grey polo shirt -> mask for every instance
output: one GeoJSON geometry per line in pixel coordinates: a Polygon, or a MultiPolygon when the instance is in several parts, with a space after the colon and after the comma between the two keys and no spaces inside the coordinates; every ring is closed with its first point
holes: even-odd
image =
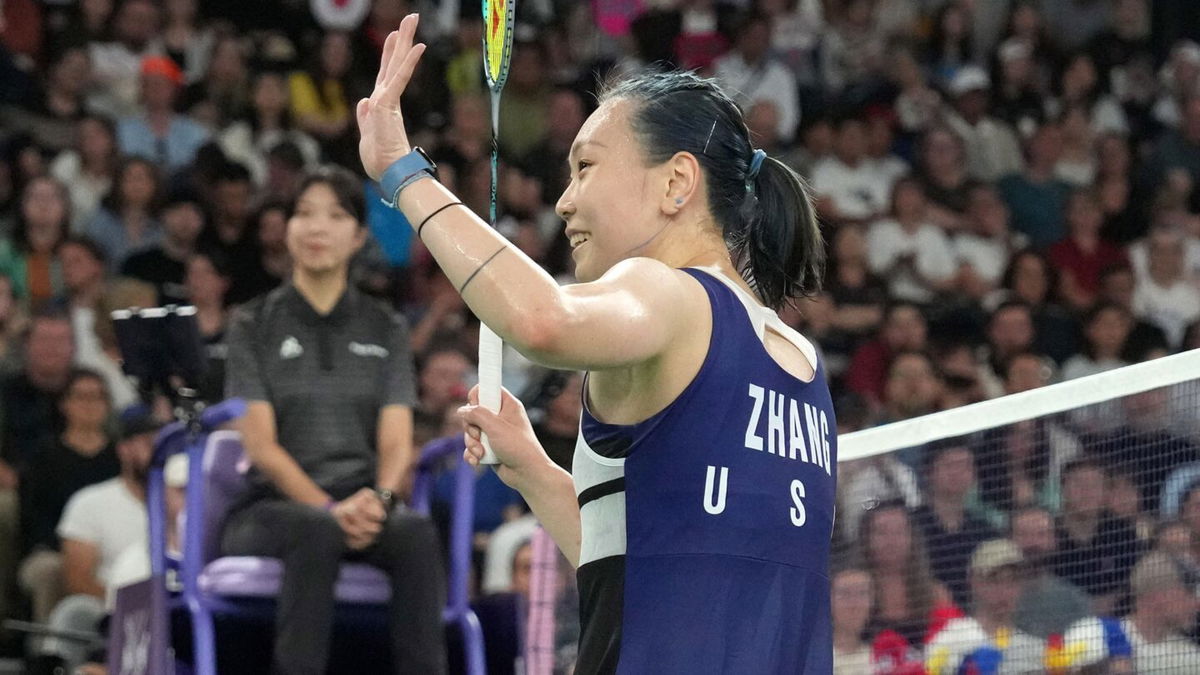
{"type": "MultiPolygon", "coordinates": [[[[377,465],[377,425],[381,407],[397,404],[412,407],[415,403],[415,379],[407,325],[404,319],[381,303],[350,288],[327,316],[319,315],[291,284],[286,284],[236,309],[227,332],[228,351],[225,395],[273,404],[279,443],[309,476],[335,499],[343,499],[363,487],[374,485],[377,465]]],[[[264,475],[251,474],[259,496],[270,495],[273,489],[264,475]]]]}

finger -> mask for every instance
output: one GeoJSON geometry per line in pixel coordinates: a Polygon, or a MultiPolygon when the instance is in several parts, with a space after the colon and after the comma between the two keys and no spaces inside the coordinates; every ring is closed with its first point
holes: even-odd
{"type": "Polygon", "coordinates": [[[505,410],[506,408],[513,409],[525,410],[523,403],[519,399],[512,395],[510,391],[503,387],[501,387],[501,410],[505,410]]]}
{"type": "Polygon", "coordinates": [[[399,35],[397,31],[391,31],[388,35],[385,41],[376,81],[374,87],[379,87],[385,80],[387,73],[387,69],[391,61],[399,35]]]}
{"type": "MultiPolygon", "coordinates": [[[[470,390],[468,394],[468,400],[471,405],[479,405],[479,392],[480,390],[479,385],[474,385],[470,390]]],[[[461,414],[461,408],[460,411],[461,414]]]]}
{"type": "Polygon", "coordinates": [[[473,467],[478,466],[480,460],[472,453],[470,449],[466,449],[468,450],[464,450],[463,457],[466,462],[473,467]]]}
{"type": "Polygon", "coordinates": [[[412,48],[418,19],[416,14],[410,14],[405,16],[395,33],[397,37],[393,50],[388,61],[382,81],[385,84],[393,78],[398,70],[405,56],[412,48]]]}
{"type": "Polygon", "coordinates": [[[382,100],[398,102],[406,88],[418,63],[426,48],[426,44],[420,43],[410,49],[389,82],[385,86],[382,100]]]}
{"type": "Polygon", "coordinates": [[[360,130],[363,129],[370,111],[370,100],[366,98],[362,98],[358,103],[356,107],[356,117],[360,130]]]}
{"type": "Polygon", "coordinates": [[[501,421],[499,416],[485,407],[480,405],[468,405],[459,409],[459,413],[461,417],[467,425],[468,434],[471,434],[473,426],[476,433],[480,432],[489,433],[491,429],[495,429],[501,421]]]}

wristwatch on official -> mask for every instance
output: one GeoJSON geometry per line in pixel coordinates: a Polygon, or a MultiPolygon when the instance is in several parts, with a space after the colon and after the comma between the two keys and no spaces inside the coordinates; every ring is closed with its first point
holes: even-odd
{"type": "Polygon", "coordinates": [[[392,163],[385,171],[380,180],[381,189],[384,203],[392,208],[396,208],[396,201],[401,190],[416,181],[426,177],[437,178],[437,168],[434,162],[423,149],[418,146],[414,146],[411,152],[392,163]]]}
{"type": "Polygon", "coordinates": [[[384,506],[385,511],[390,513],[395,504],[395,494],[390,490],[377,488],[374,491],[376,495],[384,506]]]}

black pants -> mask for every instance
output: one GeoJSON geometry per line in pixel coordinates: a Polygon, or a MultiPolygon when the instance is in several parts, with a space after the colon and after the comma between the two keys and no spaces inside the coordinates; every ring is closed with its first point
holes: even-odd
{"type": "Polygon", "coordinates": [[[446,581],[437,534],[431,520],[405,511],[393,511],[374,545],[361,552],[351,552],[346,546],[344,533],[328,511],[291,501],[267,499],[249,504],[231,514],[223,532],[222,554],[281,558],[284,568],[276,619],[273,671],[287,675],[324,675],[328,663],[335,601],[334,588],[342,560],[348,556],[382,569],[391,579],[390,633],[396,674],[436,675],[447,672],[442,613],[446,596],[446,581]]]}

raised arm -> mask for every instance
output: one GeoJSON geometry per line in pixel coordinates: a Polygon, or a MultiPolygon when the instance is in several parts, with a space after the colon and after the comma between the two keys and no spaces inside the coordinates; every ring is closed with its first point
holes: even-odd
{"type": "MultiPolygon", "coordinates": [[[[620,263],[595,282],[562,287],[533,261],[464,206],[446,206],[459,201],[450,191],[432,179],[422,179],[401,190],[396,203],[417,230],[419,236],[473,312],[493,330],[530,359],[544,365],[576,369],[605,369],[646,361],[664,352],[686,321],[679,320],[696,307],[698,287],[691,287],[685,276],[656,261],[635,258],[620,263]]],[[[378,180],[390,165],[411,151],[398,103],[425,46],[412,43],[418,19],[412,14],[387,39],[375,89],[371,98],[360,101],[356,113],[362,135],[360,152],[367,174],[378,180]]]]}

